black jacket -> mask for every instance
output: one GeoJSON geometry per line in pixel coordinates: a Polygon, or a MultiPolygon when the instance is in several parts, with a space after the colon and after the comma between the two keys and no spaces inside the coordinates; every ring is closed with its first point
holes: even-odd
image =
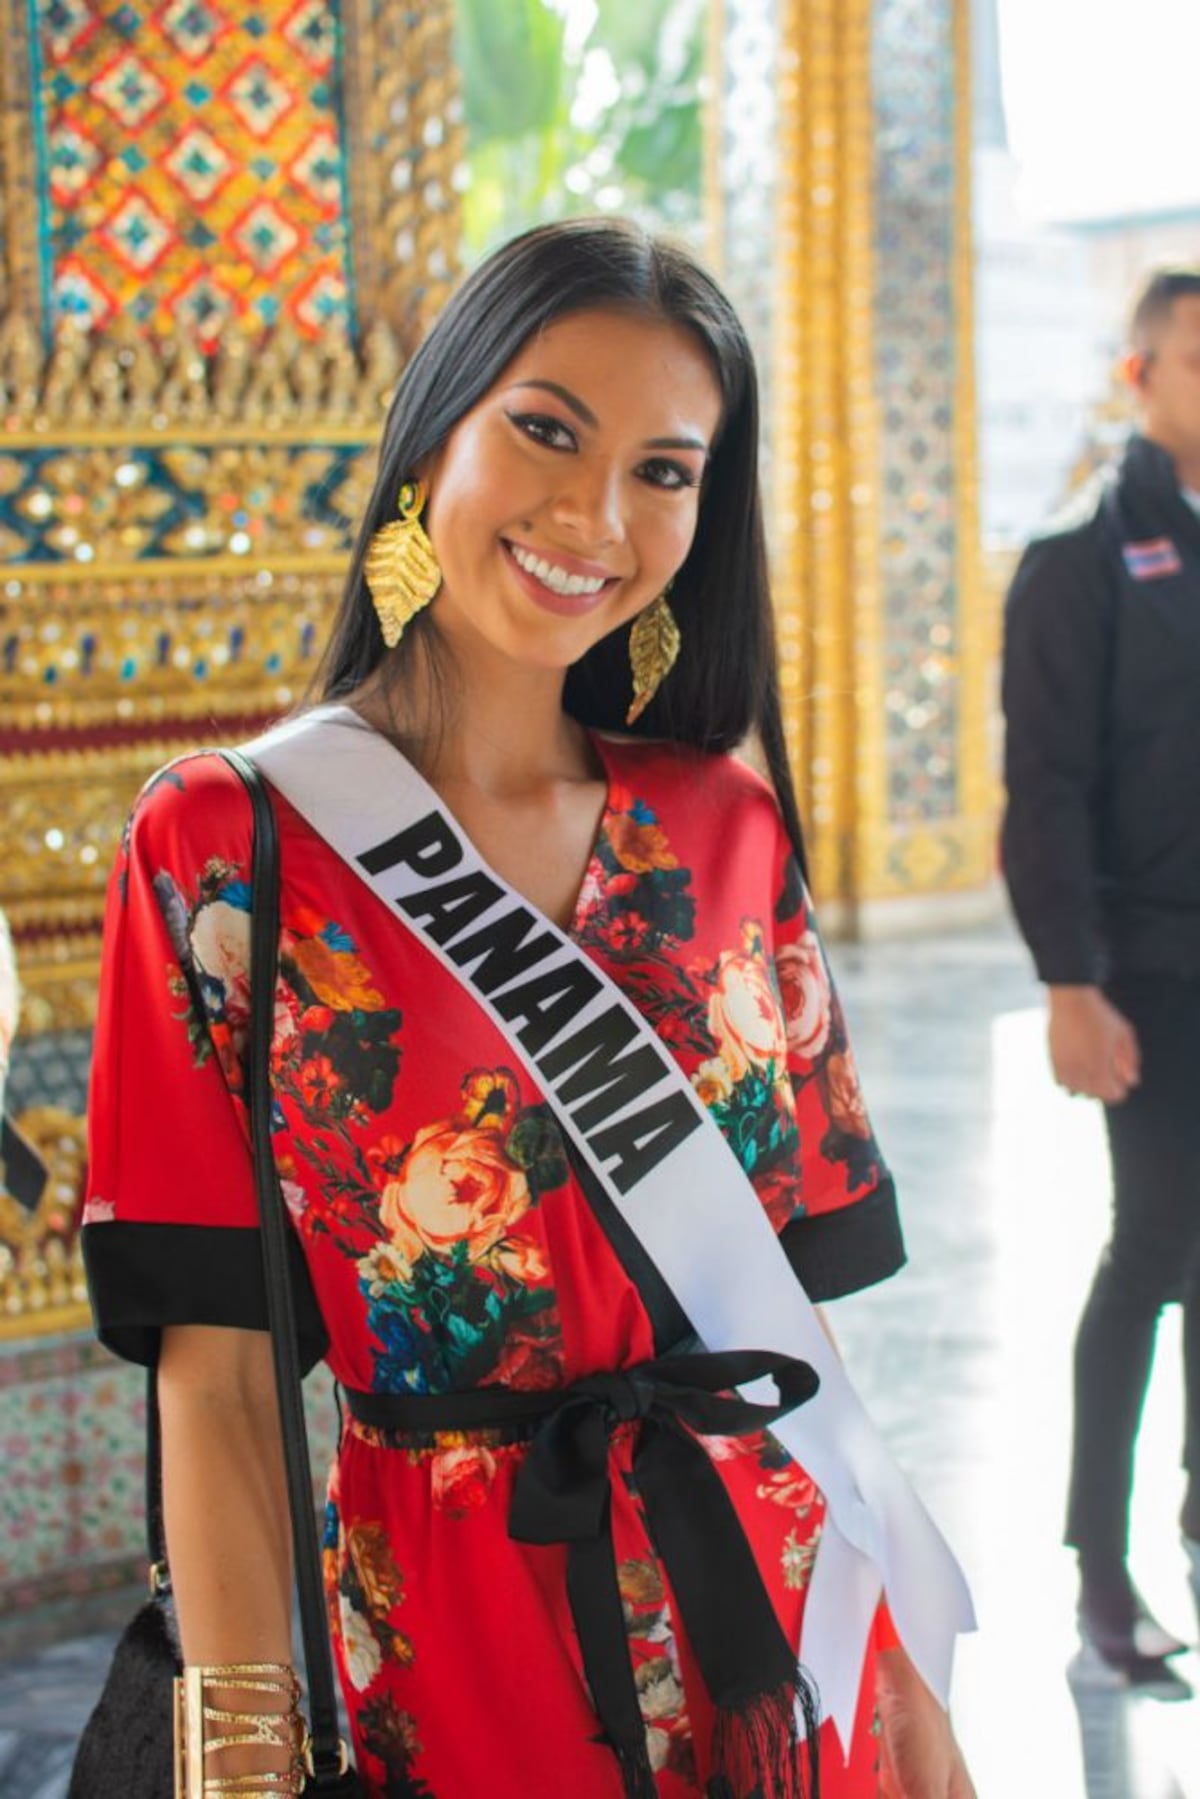
{"type": "Polygon", "coordinates": [[[1004,871],[1017,920],[1043,982],[1069,984],[1102,982],[1114,973],[1147,972],[1200,975],[1200,519],[1181,493],[1169,455],[1147,439],[1132,438],[1120,468],[1083,520],[1033,542],[1020,562],[1007,600],[1003,674],[1008,802],[1002,837],[1004,871]]]}

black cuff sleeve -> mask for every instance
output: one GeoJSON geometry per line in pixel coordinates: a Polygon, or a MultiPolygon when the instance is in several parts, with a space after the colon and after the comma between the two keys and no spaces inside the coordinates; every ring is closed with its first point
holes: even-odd
{"type": "MultiPolygon", "coordinates": [[[[105,1222],[86,1226],[80,1234],[96,1330],[101,1342],[123,1359],[152,1367],[157,1361],[164,1326],[198,1324],[265,1331],[269,1329],[259,1229],[138,1223],[105,1222]]],[[[307,1372],[324,1355],[329,1342],[299,1242],[289,1237],[289,1263],[302,1371],[307,1372]]]]}
{"type": "Polygon", "coordinates": [[[878,1283],[895,1273],[907,1260],[893,1181],[886,1176],[866,1198],[831,1211],[794,1220],[783,1229],[779,1240],[808,1297],[815,1303],[834,1299],[878,1283]]]}

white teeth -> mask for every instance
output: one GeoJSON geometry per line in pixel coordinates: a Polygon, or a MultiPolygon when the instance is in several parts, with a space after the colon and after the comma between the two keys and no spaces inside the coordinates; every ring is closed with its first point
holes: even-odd
{"type": "Polygon", "coordinates": [[[535,555],[516,545],[510,545],[511,553],[520,566],[553,591],[566,596],[579,596],[596,594],[606,585],[605,578],[576,575],[535,555]]]}

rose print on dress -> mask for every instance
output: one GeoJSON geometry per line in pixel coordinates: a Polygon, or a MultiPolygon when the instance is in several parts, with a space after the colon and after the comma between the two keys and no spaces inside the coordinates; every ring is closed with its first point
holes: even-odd
{"type": "Polygon", "coordinates": [[[496,1461],[490,1450],[481,1444],[464,1442],[463,1446],[438,1450],[432,1453],[431,1462],[432,1499],[435,1508],[460,1517],[479,1509],[487,1503],[496,1474],[496,1461]]]}
{"type": "Polygon", "coordinates": [[[558,1384],[561,1370],[557,1305],[541,1238],[532,1215],[542,1196],[566,1181],[567,1165],[558,1129],[543,1107],[521,1107],[519,1082],[511,1069],[473,1070],[462,1083],[460,1110],[417,1131],[411,1142],[375,1159],[379,1189],[378,1218],[387,1242],[372,1248],[358,1263],[359,1282],[369,1301],[368,1324],[384,1350],[376,1362],[376,1386],[422,1392],[473,1381],[542,1388],[558,1384]]]}
{"type": "Polygon", "coordinates": [[[651,806],[615,785],[580,897],[579,912],[584,915],[581,942],[595,941],[606,953],[624,959],[640,958],[689,939],[694,929],[695,903],[689,891],[690,871],[680,868],[651,806]],[[590,933],[586,914],[594,913],[590,933]]]}
{"type": "Polygon", "coordinates": [[[651,1766],[655,1772],[669,1769],[686,1781],[695,1782],[696,1774],[693,1743],[676,1642],[663,1581],[656,1561],[629,1559],[619,1563],[617,1573],[639,1707],[646,1729],[646,1743],[651,1766]]]}
{"type": "Polygon", "coordinates": [[[710,978],[713,990],[708,1012],[709,1028],[734,1085],[752,1071],[772,1080],[786,1077],[788,1039],[776,994],[771,981],[762,926],[754,919],[743,920],[741,950],[722,953],[710,978]]]}
{"type": "Polygon", "coordinates": [[[850,1188],[873,1185],[879,1172],[869,1125],[857,1094],[852,1062],[838,1062],[849,1047],[820,940],[809,922],[806,890],[793,856],[785,865],[783,890],[776,907],[774,945],[762,918],[742,918],[738,942],[711,960],[679,956],[696,929],[691,870],[682,867],[652,806],[616,785],[579,901],[575,935],[603,962],[608,962],[625,991],[683,1062],[703,1102],[710,1108],[777,1230],[806,1212],[797,1104],[802,1088],[815,1081],[825,1128],[820,1151],[829,1162],[845,1164],[850,1188]]]}
{"type": "Polygon", "coordinates": [[[507,1237],[533,1202],[525,1171],[509,1157],[503,1140],[494,1128],[463,1128],[451,1120],[425,1127],[413,1139],[399,1177],[384,1186],[380,1212],[391,1242],[415,1261],[426,1249],[446,1255],[462,1242],[469,1261],[477,1264],[502,1238],[507,1237]]]}
{"type": "Polygon", "coordinates": [[[709,988],[707,1023],[717,1054],[702,1063],[693,1076],[693,1086],[708,1106],[747,1175],[751,1178],[772,1222],[780,1229],[797,1210],[796,1166],[799,1148],[788,1071],[788,1038],[761,922],[747,917],[741,921],[739,949],[726,951],[708,969],[693,965],[695,984],[709,988]]]}
{"type": "Polygon", "coordinates": [[[821,946],[814,932],[806,931],[795,943],[782,945],[776,952],[775,966],[782,996],[788,1049],[793,1056],[811,1062],[825,1049],[829,1039],[832,989],[821,946]]]}
{"type": "Polygon", "coordinates": [[[388,1678],[389,1670],[409,1670],[417,1660],[413,1643],[394,1623],[393,1614],[404,1602],[404,1578],[395,1561],[386,1526],[378,1521],[355,1521],[344,1527],[339,1518],[336,1472],[326,1510],[323,1555],[326,1583],[334,1603],[334,1628],[351,1685],[360,1701],[358,1724],[364,1748],[386,1768],[387,1791],[400,1790],[410,1799],[433,1799],[432,1790],[414,1775],[413,1764],[421,1749],[416,1720],[400,1706],[388,1678]]]}
{"type": "MultiPolygon", "coordinates": [[[[410,1666],[416,1657],[411,1640],[394,1624],[392,1615],[403,1602],[403,1578],[393,1558],[391,1545],[381,1523],[354,1523],[339,1534],[337,1597],[339,1633],[352,1684],[361,1693],[371,1686],[387,1662],[400,1667],[410,1666]]],[[[331,1520],[335,1533],[338,1529],[336,1511],[331,1520]]]]}
{"type": "MultiPolygon", "coordinates": [[[[308,1119],[335,1127],[348,1119],[360,1123],[389,1105],[399,1062],[397,1036],[401,1013],[386,1007],[351,937],[337,924],[311,912],[297,911],[281,932],[272,1053],[277,1094],[294,1100],[308,1119]]],[[[245,1041],[249,1018],[250,887],[242,867],[214,857],[204,864],[191,903],[166,870],[154,876],[153,890],[177,959],[167,972],[171,994],[185,1003],[183,1013],[196,1062],[203,1063],[214,1049],[231,1092],[242,1094],[245,1041]]]]}
{"type": "Polygon", "coordinates": [[[825,1066],[824,1082],[831,1121],[840,1131],[859,1138],[868,1139],[871,1133],[851,1048],[848,1043],[841,1053],[829,1056],[825,1066]]]}

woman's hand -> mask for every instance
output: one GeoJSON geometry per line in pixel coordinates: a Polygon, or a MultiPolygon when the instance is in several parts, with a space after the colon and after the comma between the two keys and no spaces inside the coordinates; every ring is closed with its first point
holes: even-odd
{"type": "Polygon", "coordinates": [[[877,1695],[881,1726],[882,1757],[880,1799],[976,1799],[976,1791],[952,1731],[948,1715],[917,1672],[902,1648],[881,1651],[878,1664],[877,1695]]]}

